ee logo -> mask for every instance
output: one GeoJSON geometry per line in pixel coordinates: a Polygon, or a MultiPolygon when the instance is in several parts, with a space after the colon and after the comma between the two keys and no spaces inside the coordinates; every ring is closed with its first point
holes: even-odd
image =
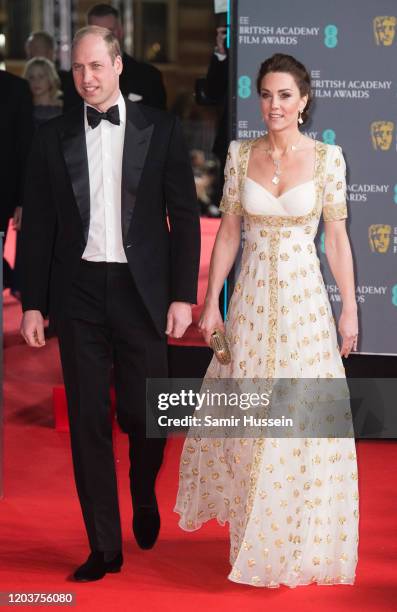
{"type": "Polygon", "coordinates": [[[394,285],[392,288],[392,304],[397,307],[397,285],[394,285]]]}
{"type": "Polygon", "coordinates": [[[337,26],[330,24],[331,25],[327,25],[324,29],[324,43],[326,47],[331,48],[335,48],[338,44],[338,30],[337,26]]]}
{"type": "Polygon", "coordinates": [[[322,134],[323,142],[327,144],[333,145],[335,144],[336,134],[334,130],[330,129],[325,129],[322,134]]]}
{"type": "Polygon", "coordinates": [[[251,78],[248,76],[244,75],[239,77],[238,82],[238,96],[241,98],[246,99],[250,97],[251,95],[251,78]]]}

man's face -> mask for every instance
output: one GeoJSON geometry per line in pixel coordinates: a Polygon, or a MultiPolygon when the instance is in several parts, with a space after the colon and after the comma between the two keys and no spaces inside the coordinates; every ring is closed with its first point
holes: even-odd
{"type": "Polygon", "coordinates": [[[117,56],[113,64],[106,42],[99,36],[92,34],[87,34],[78,43],[73,50],[72,67],[74,81],[76,89],[80,96],[85,100],[87,104],[97,107],[100,111],[105,111],[116,101],[119,94],[119,76],[122,70],[122,61],[120,56],[117,56]]]}
{"type": "Polygon", "coordinates": [[[92,25],[101,27],[109,29],[114,35],[118,40],[120,44],[122,44],[123,32],[122,27],[120,21],[111,15],[107,15],[109,16],[97,17],[92,16],[88,20],[88,25],[92,25]]]}
{"type": "Polygon", "coordinates": [[[47,45],[41,40],[29,39],[26,43],[25,48],[27,59],[31,59],[37,57],[44,57],[50,60],[50,61],[54,61],[54,53],[52,49],[49,49],[47,45]]]}

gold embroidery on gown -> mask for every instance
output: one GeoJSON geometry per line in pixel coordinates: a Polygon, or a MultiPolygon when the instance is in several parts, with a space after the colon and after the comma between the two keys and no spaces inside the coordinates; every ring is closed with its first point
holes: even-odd
{"type": "MultiPolygon", "coordinates": [[[[354,584],[357,559],[358,515],[357,469],[354,438],[272,438],[267,436],[260,439],[243,438],[205,439],[198,436],[187,438],[181,455],[179,488],[175,511],[180,514],[180,527],[186,530],[197,530],[205,521],[215,518],[222,524],[230,522],[230,580],[255,586],[277,587],[282,584],[293,587],[314,582],[321,584],[354,584]]],[[[232,350],[232,363],[223,367],[215,358],[211,361],[204,381],[218,378],[277,379],[344,379],[345,375],[337,344],[336,330],[314,243],[321,212],[327,222],[347,218],[345,165],[341,149],[336,146],[315,142],[315,168],[313,180],[291,189],[277,198],[246,175],[249,155],[253,141],[231,141],[225,168],[225,184],[221,207],[223,213],[243,215],[245,240],[241,269],[229,307],[225,330],[232,350]]],[[[290,404],[291,415],[295,408],[290,404]]]]}

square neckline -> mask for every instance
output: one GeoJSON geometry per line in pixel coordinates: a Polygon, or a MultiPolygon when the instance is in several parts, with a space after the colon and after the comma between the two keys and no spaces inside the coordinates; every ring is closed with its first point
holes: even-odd
{"type": "Polygon", "coordinates": [[[278,196],[275,195],[268,189],[263,185],[257,181],[248,176],[248,169],[251,153],[252,147],[255,141],[253,140],[249,149],[248,157],[245,170],[244,179],[248,179],[262,189],[273,198],[277,201],[283,197],[290,192],[298,188],[309,184],[310,183],[315,183],[316,170],[316,166],[318,155],[318,141],[314,139],[314,157],[313,174],[312,178],[304,182],[299,183],[283,192],[278,196]]]}
{"type": "Polygon", "coordinates": [[[310,179],[307,181],[298,184],[293,187],[290,188],[284,192],[279,196],[276,196],[273,194],[265,187],[247,175],[244,180],[248,180],[264,191],[266,192],[266,194],[275,200],[279,200],[290,193],[301,187],[303,187],[307,185],[312,184],[314,185],[314,178],[310,179]]]}

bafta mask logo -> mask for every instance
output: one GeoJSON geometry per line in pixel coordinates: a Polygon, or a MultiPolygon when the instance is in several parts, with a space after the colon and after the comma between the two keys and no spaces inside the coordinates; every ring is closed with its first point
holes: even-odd
{"type": "Polygon", "coordinates": [[[374,33],[376,44],[379,46],[391,46],[394,39],[397,20],[396,16],[376,16],[373,21],[374,33]]]}
{"type": "Polygon", "coordinates": [[[391,226],[382,224],[374,224],[369,226],[369,241],[370,247],[372,252],[381,253],[383,254],[387,252],[390,244],[391,226]]]}
{"type": "Polygon", "coordinates": [[[371,131],[372,143],[375,150],[380,150],[385,151],[389,150],[392,144],[394,131],[394,123],[391,121],[376,121],[371,124],[371,131]]]}

